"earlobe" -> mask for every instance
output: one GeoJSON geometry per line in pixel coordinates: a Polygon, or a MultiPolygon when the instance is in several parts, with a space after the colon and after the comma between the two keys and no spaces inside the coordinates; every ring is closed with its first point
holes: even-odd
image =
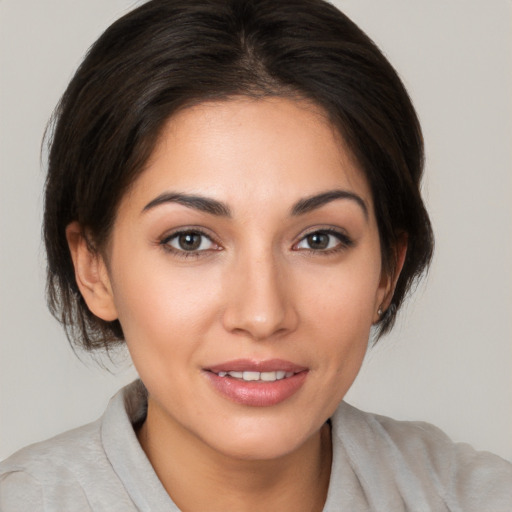
{"type": "Polygon", "coordinates": [[[66,236],[74,266],[76,282],[85,301],[91,312],[98,317],[106,321],[115,321],[118,317],[113,295],[110,279],[105,262],[100,253],[92,248],[81,225],[77,222],[71,222],[66,229],[66,236]]]}
{"type": "Polygon", "coordinates": [[[379,321],[390,306],[394,293],[395,288],[403,267],[406,258],[408,242],[406,233],[400,237],[395,254],[395,264],[392,276],[386,273],[381,276],[380,291],[381,289],[381,296],[378,301],[375,323],[379,321]]]}

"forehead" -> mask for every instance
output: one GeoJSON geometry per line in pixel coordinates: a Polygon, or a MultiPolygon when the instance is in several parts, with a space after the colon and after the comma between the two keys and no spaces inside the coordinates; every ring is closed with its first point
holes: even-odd
{"type": "Polygon", "coordinates": [[[318,107],[306,101],[280,98],[254,99],[244,97],[216,102],[207,102],[181,110],[168,120],[143,171],[134,183],[121,205],[140,203],[167,191],[205,194],[236,206],[259,207],[277,202],[283,205],[294,202],[302,197],[341,187],[361,195],[371,211],[371,198],[367,181],[339,133],[328,120],[326,114],[318,107]]]}

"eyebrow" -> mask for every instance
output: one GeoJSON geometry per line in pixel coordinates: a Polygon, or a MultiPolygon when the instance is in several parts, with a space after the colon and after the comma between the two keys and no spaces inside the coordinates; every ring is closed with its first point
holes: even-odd
{"type": "Polygon", "coordinates": [[[302,199],[295,204],[292,209],[292,215],[295,216],[302,215],[317,209],[335,200],[344,199],[353,201],[359,205],[363,212],[366,219],[369,217],[368,208],[364,200],[358,195],[352,192],[344,190],[331,190],[302,199]]]}
{"type": "MultiPolygon", "coordinates": [[[[143,208],[142,213],[164,204],[171,203],[175,203],[216,216],[225,217],[231,217],[231,211],[228,205],[220,201],[202,196],[198,195],[191,195],[175,192],[168,192],[160,195],[151,201],[143,208]]],[[[344,190],[331,190],[299,200],[291,209],[291,216],[299,216],[320,208],[325,205],[333,201],[341,199],[350,200],[358,204],[362,210],[367,220],[368,218],[368,209],[364,200],[358,195],[352,192],[344,190]]]]}
{"type": "Polygon", "coordinates": [[[177,203],[187,207],[201,211],[212,215],[224,217],[231,217],[231,213],[230,209],[226,204],[216,200],[202,196],[194,195],[190,195],[179,193],[170,192],[168,193],[163,193],[148,203],[142,210],[144,212],[163,204],[170,203],[177,203]]]}

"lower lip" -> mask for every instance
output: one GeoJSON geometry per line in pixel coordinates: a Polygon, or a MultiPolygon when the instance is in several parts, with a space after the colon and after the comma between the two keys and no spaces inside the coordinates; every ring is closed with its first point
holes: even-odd
{"type": "Polygon", "coordinates": [[[286,400],[296,393],[302,386],[307,376],[308,371],[303,371],[295,374],[291,377],[269,382],[255,381],[245,381],[229,377],[219,377],[216,373],[210,372],[205,373],[216,390],[232,401],[243,405],[261,407],[272,406],[280,403],[286,400]]]}

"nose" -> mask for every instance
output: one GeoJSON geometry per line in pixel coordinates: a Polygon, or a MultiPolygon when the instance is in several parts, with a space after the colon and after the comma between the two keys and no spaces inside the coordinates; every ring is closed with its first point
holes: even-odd
{"type": "Polygon", "coordinates": [[[291,280],[287,276],[283,264],[279,265],[274,257],[267,255],[258,258],[250,255],[238,261],[230,271],[230,276],[228,280],[228,303],[223,315],[224,328],[230,332],[246,336],[255,340],[265,340],[277,337],[296,329],[298,321],[298,315],[294,305],[291,280]]]}

